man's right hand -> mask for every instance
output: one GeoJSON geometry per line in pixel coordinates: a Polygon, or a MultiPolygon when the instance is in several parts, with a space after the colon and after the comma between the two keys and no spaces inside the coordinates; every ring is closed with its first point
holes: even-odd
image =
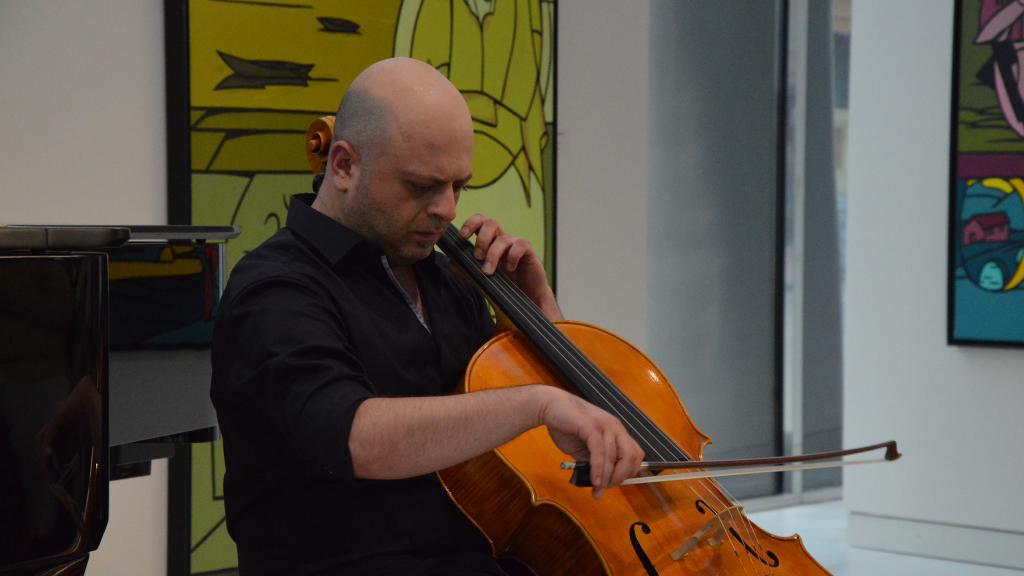
{"type": "Polygon", "coordinates": [[[645,453],[627,431],[618,418],[574,395],[557,388],[544,386],[545,400],[541,405],[539,420],[541,424],[546,425],[553,441],[560,450],[578,461],[589,461],[591,468],[591,480],[594,498],[599,498],[607,488],[617,486],[624,480],[638,474],[645,453]]]}

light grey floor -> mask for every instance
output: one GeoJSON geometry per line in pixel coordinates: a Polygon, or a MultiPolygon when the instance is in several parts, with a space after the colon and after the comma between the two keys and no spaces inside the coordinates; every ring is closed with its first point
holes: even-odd
{"type": "Polygon", "coordinates": [[[841,501],[823,503],[752,513],[749,517],[763,528],[776,535],[789,535],[799,533],[811,555],[835,576],[1021,576],[1024,572],[1014,570],[875,551],[848,547],[847,542],[847,513],[841,501]]]}

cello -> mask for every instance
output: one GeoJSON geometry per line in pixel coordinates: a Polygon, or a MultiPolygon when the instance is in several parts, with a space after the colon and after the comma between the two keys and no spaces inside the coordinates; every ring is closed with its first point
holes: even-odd
{"type": "MultiPolygon", "coordinates": [[[[833,460],[845,455],[885,448],[887,461],[900,458],[894,442],[816,455],[709,462],[701,458],[710,438],[697,428],[669,380],[642,352],[618,336],[596,326],[576,321],[552,321],[503,274],[485,275],[471,245],[451,225],[437,245],[482,290],[503,321],[498,324],[515,326],[498,334],[479,349],[467,367],[459,393],[544,382],[567,389],[619,418],[645,452],[645,475],[606,491],[599,502],[579,487],[587,485],[587,463],[567,463],[542,426],[529,431],[483,455],[437,472],[453,501],[487,538],[495,556],[512,558],[539,575],[680,575],[684,574],[817,575],[829,573],[805,550],[799,536],[778,537],[751,523],[737,503],[711,478],[717,469],[747,468],[743,472],[780,472],[786,465],[809,460],[833,460]],[[660,475],[658,470],[698,470],[660,475]]],[[[333,116],[316,120],[307,131],[307,157],[315,175],[324,171],[333,131],[333,116]]]]}

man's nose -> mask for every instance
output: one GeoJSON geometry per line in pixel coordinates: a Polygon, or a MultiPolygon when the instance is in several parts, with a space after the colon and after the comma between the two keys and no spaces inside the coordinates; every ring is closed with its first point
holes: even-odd
{"type": "Polygon", "coordinates": [[[438,194],[430,208],[431,215],[449,221],[455,220],[456,215],[456,206],[458,198],[455,188],[452,184],[447,184],[438,194]]]}

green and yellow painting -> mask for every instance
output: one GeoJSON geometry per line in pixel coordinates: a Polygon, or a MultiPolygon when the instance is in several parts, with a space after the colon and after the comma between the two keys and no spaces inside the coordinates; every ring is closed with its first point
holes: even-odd
{"type": "MultiPolygon", "coordinates": [[[[475,131],[474,176],[460,202],[457,223],[477,211],[498,218],[509,232],[529,239],[544,257],[549,273],[553,275],[554,199],[554,36],[556,9],[554,0],[271,0],[189,0],[187,10],[189,100],[190,190],[171,190],[171,194],[189,194],[192,225],[238,225],[242,233],[227,245],[228,268],[283,226],[290,196],[311,190],[311,176],[305,155],[305,131],[313,119],[334,114],[348,84],[367,65],[390,56],[408,56],[427,62],[446,75],[463,94],[473,116],[475,131]]],[[[222,500],[223,456],[218,445],[194,447],[192,458],[190,574],[230,573],[237,564],[233,544],[225,529],[222,500]]]]}

